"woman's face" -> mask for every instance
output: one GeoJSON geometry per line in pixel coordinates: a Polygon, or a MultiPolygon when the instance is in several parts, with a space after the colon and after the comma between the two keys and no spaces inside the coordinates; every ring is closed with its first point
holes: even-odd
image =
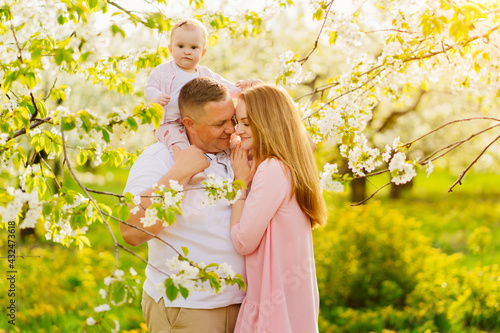
{"type": "Polygon", "coordinates": [[[235,134],[241,138],[241,148],[248,150],[253,150],[253,135],[249,123],[247,116],[246,106],[243,100],[238,100],[236,107],[235,113],[237,122],[237,125],[235,134]]]}

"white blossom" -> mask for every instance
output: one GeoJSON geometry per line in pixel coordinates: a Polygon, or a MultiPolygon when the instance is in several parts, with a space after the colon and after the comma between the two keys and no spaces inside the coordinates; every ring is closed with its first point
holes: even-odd
{"type": "Polygon", "coordinates": [[[432,161],[429,160],[429,163],[428,161],[426,169],[427,177],[429,177],[431,175],[434,169],[434,165],[433,165],[432,161]]]}
{"type": "Polygon", "coordinates": [[[108,311],[112,310],[111,309],[109,305],[110,304],[104,304],[100,305],[94,308],[94,311],[97,313],[108,311]]]}

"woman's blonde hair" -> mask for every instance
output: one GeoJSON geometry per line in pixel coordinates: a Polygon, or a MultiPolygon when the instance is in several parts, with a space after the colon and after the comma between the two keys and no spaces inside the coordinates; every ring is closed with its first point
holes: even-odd
{"type": "Polygon", "coordinates": [[[312,227],[325,224],[326,220],[326,208],[319,182],[318,172],[311,148],[298,112],[289,95],[284,89],[274,85],[262,84],[246,90],[240,94],[239,99],[246,103],[247,117],[253,135],[254,163],[260,163],[267,158],[278,158],[290,171],[292,182],[292,198],[294,194],[301,209],[310,219],[312,227]]]}

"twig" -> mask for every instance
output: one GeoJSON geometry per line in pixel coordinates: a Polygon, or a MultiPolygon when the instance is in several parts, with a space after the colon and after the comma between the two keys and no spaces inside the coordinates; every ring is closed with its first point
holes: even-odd
{"type": "MultiPolygon", "coordinates": [[[[50,117],[45,117],[47,118],[39,119],[34,119],[33,123],[30,124],[30,130],[39,126],[44,123],[48,123],[53,119],[50,117]]],[[[24,128],[21,129],[15,132],[13,137],[8,136],[6,140],[7,141],[13,138],[17,137],[26,133],[26,129],[24,128]]]]}
{"type": "Polygon", "coordinates": [[[389,182],[384,185],[380,187],[368,197],[359,202],[355,203],[352,203],[351,206],[358,206],[364,203],[370,199],[377,193],[382,189],[391,184],[391,182],[389,182]]]}
{"type": "Polygon", "coordinates": [[[61,189],[62,186],[58,184],[57,177],[48,163],[45,159],[41,157],[41,159],[45,164],[48,169],[49,169],[52,174],[54,178],[54,180],[58,188],[61,189]]]}
{"type": "Polygon", "coordinates": [[[388,31],[392,31],[396,32],[412,34],[416,34],[417,32],[408,31],[399,29],[380,29],[378,30],[374,30],[365,32],[365,34],[372,33],[388,31]]]}
{"type": "Polygon", "coordinates": [[[155,266],[151,264],[146,260],[131,250],[122,245],[118,243],[117,246],[127,252],[133,255],[138,258],[149,266],[153,268],[159,272],[159,273],[163,274],[168,277],[169,277],[169,274],[166,273],[155,266]]]}
{"type": "Polygon", "coordinates": [[[313,49],[311,50],[307,56],[297,61],[300,65],[303,65],[309,58],[312,54],[317,48],[320,37],[325,25],[328,18],[329,13],[331,9],[331,7],[335,1],[336,0],[332,0],[328,5],[323,23],[316,39],[314,45],[313,49]]]}
{"type": "MultiPolygon", "coordinates": [[[[115,245],[115,260],[114,267],[112,273],[113,277],[117,269],[119,252],[118,243],[116,238],[109,224],[104,217],[102,211],[94,200],[90,195],[85,187],[76,176],[72,168],[69,160],[67,154],[65,137],[64,132],[61,124],[61,133],[62,143],[64,155],[64,160],[66,161],[68,169],[76,183],[80,186],[86,195],[89,200],[91,201],[95,208],[98,212],[103,222],[106,226],[112,238],[115,245]]],[[[110,300],[111,283],[108,290],[108,304],[110,300]]]]}
{"type": "Polygon", "coordinates": [[[452,121],[441,126],[429,132],[414,140],[402,145],[403,147],[410,148],[411,145],[417,141],[418,141],[431,134],[445,127],[455,123],[468,121],[477,120],[491,120],[500,122],[500,119],[489,117],[471,117],[473,118],[460,119],[452,121]]]}
{"type": "Polygon", "coordinates": [[[37,107],[35,99],[32,92],[30,92],[31,99],[34,107],[35,108],[35,112],[30,119],[30,122],[33,121],[38,114],[39,112],[38,107],[37,107]]]}
{"type": "Polygon", "coordinates": [[[302,119],[303,120],[309,118],[317,113],[329,105],[334,101],[344,96],[361,88],[366,85],[377,77],[380,73],[384,71],[384,69],[382,69],[367,81],[360,85],[333,98],[318,109],[313,112],[302,119]]]}
{"type": "Polygon", "coordinates": [[[52,86],[49,90],[47,94],[43,99],[45,101],[49,98],[51,93],[55,86],[58,79],[57,77],[56,77],[52,86]]]}
{"type": "Polygon", "coordinates": [[[448,192],[452,192],[453,188],[458,184],[462,185],[461,181],[465,175],[469,170],[479,159],[489,148],[492,145],[499,139],[500,139],[500,135],[499,135],[489,144],[483,150],[462,173],[458,179],[455,182],[449,189],[448,192]]]}
{"type": "Polygon", "coordinates": [[[135,229],[139,230],[156,239],[157,239],[174,250],[178,255],[184,257],[181,253],[170,244],[155,234],[135,225],[131,224],[116,217],[107,213],[103,212],[104,215],[117,221],[125,225],[135,229]]]}
{"type": "Polygon", "coordinates": [[[492,126],[483,130],[473,134],[468,138],[454,143],[440,149],[428,156],[424,159],[421,162],[422,165],[427,163],[429,160],[433,161],[445,155],[451,151],[455,149],[464,143],[483,133],[500,126],[500,124],[499,124],[492,126]],[[450,149],[444,153],[440,155],[437,157],[433,158],[433,156],[446,149],[450,149]]]}

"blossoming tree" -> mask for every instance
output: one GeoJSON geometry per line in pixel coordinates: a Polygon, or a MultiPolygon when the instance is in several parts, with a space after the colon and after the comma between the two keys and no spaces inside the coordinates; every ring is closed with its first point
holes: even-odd
{"type": "MultiPolygon", "coordinates": [[[[210,43],[215,44],[221,33],[227,33],[232,38],[257,38],[274,16],[295,8],[291,0],[267,1],[259,11],[243,10],[226,11],[224,2],[205,10],[203,0],[191,0],[179,17],[166,15],[164,0],[140,2],[147,10],[131,10],[128,2],[105,0],[7,0],[0,3],[0,82],[2,91],[0,115],[0,171],[2,175],[0,198],[1,227],[14,220],[19,228],[30,228],[39,223],[44,226],[46,238],[63,245],[88,246],[87,230],[97,223],[106,224],[115,245],[117,263],[119,250],[135,254],[119,242],[110,228],[110,223],[124,223],[137,209],[141,198],[92,189],[82,181],[75,168],[90,162],[111,167],[129,167],[138,154],[127,149],[126,139],[141,128],[140,124],[159,124],[162,110],[159,105],[145,103],[134,77],[167,60],[168,51],[165,47],[132,49],[111,48],[108,42],[140,32],[152,39],[168,32],[177,18],[194,14],[210,28],[210,43]],[[72,101],[81,95],[81,81],[106,88],[108,94],[126,95],[128,106],[92,110],[92,99],[83,100],[84,107],[71,109],[72,101]],[[112,206],[96,200],[94,194],[116,197],[116,205],[112,206]],[[68,177],[79,185],[78,191],[69,187],[68,177]],[[99,28],[97,22],[109,23],[99,28]]],[[[281,65],[275,76],[276,81],[292,89],[308,77],[308,64],[320,48],[346,53],[348,59],[343,73],[325,79],[325,83],[313,87],[312,91],[296,99],[305,121],[317,142],[324,141],[337,146],[355,177],[365,177],[384,172],[390,173],[392,183],[403,184],[415,177],[417,168],[424,166],[432,173],[434,161],[478,136],[490,136],[480,153],[471,161],[450,191],[482,156],[492,152],[499,135],[500,118],[486,114],[465,119],[457,117],[407,143],[401,143],[398,138],[384,138],[385,151],[371,146],[367,136],[375,108],[386,105],[404,107],[411,104],[418,92],[446,80],[454,93],[479,100],[486,111],[495,105],[500,89],[500,76],[498,71],[500,14],[494,1],[473,2],[462,0],[440,0],[325,1],[311,0],[309,5],[313,19],[319,23],[317,39],[311,41],[310,53],[297,55],[294,50],[275,55],[281,65]],[[468,137],[452,142],[428,155],[408,161],[407,152],[421,139],[437,132],[444,132],[463,122],[481,124],[479,128],[472,127],[468,137]]],[[[189,291],[209,285],[217,291],[228,283],[243,285],[243,280],[222,263],[204,266],[188,260],[188,249],[182,248],[167,264],[180,273],[167,278],[165,286],[168,298],[188,297],[189,291]]],[[[172,182],[169,188],[158,188],[152,206],[148,209],[144,224],[160,218],[169,226],[180,211],[183,188],[172,182]]],[[[206,182],[207,204],[220,200],[235,201],[244,184],[215,179],[206,182]]],[[[328,190],[342,190],[352,177],[338,173],[337,164],[326,164],[321,175],[322,186],[328,190]]],[[[107,282],[111,296],[113,284],[124,276],[116,266],[107,282]]],[[[109,296],[107,305],[98,308],[99,312],[106,311],[111,303],[109,296]]]]}

